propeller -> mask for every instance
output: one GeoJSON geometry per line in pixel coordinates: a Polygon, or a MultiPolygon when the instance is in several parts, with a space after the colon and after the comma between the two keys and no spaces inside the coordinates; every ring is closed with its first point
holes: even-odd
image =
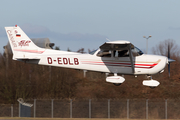
{"type": "Polygon", "coordinates": [[[170,61],[169,63],[170,55],[170,48],[168,43],[168,61],[169,65],[168,63],[168,68],[169,78],[170,76],[170,61]]]}
{"type": "Polygon", "coordinates": [[[169,78],[170,76],[170,63],[175,61],[176,60],[170,59],[170,48],[168,43],[168,68],[169,78]]]}

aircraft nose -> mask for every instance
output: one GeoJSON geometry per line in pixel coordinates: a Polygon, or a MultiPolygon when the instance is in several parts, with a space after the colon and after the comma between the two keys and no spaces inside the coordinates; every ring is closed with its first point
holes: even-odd
{"type": "Polygon", "coordinates": [[[174,62],[175,60],[168,58],[168,63],[174,62]]]}

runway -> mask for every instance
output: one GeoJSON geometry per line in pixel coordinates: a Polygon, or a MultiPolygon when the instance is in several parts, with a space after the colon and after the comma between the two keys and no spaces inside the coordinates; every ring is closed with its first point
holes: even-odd
{"type": "MultiPolygon", "coordinates": [[[[113,118],[107,119],[109,118],[33,118],[19,117],[0,117],[0,120],[90,120],[88,119],[95,120],[128,120],[126,119],[113,118]]],[[[150,120],[166,120],[164,119],[147,119],[150,120]]],[[[146,119],[132,119],[135,120],[148,120],[146,119]]],[[[176,119],[167,119],[170,120],[178,120],[176,119]]]]}

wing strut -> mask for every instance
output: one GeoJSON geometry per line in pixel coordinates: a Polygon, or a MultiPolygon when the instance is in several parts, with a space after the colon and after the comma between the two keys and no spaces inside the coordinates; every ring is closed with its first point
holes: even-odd
{"type": "Polygon", "coordinates": [[[131,48],[131,44],[128,45],[130,60],[131,62],[132,73],[136,72],[134,70],[134,64],[132,52],[131,48]]]}

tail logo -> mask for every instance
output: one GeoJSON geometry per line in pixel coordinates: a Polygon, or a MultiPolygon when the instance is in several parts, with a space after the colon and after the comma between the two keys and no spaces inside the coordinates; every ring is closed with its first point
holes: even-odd
{"type": "Polygon", "coordinates": [[[17,47],[16,43],[13,36],[12,31],[8,30],[7,32],[9,36],[9,38],[13,46],[13,47],[17,47]]]}
{"type": "Polygon", "coordinates": [[[18,45],[22,47],[23,46],[29,46],[29,43],[32,41],[26,40],[20,40],[22,41],[18,42],[18,45]]]}

